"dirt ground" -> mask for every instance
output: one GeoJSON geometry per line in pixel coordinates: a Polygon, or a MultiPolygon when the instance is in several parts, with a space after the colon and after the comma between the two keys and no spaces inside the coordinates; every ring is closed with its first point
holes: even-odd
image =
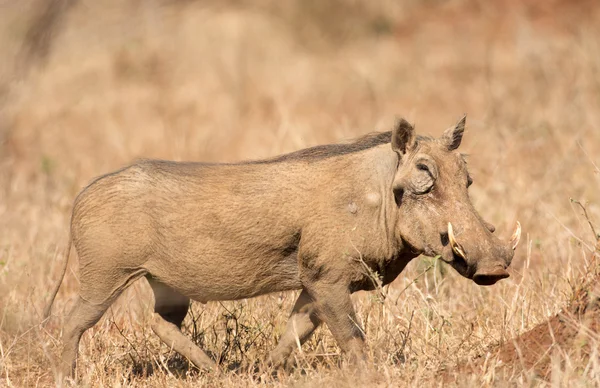
{"type": "MultiPolygon", "coordinates": [[[[491,344],[486,351],[470,360],[463,360],[452,373],[446,371],[441,375],[446,382],[454,381],[461,374],[485,374],[490,370],[494,371],[494,379],[501,381],[511,381],[514,377],[526,374],[551,384],[561,380],[556,372],[567,368],[566,362],[578,365],[587,365],[600,362],[597,344],[600,332],[600,238],[596,245],[594,254],[586,275],[575,285],[569,303],[556,314],[529,330],[500,344],[491,344]]],[[[586,373],[582,367],[578,373],[586,373]]]]}

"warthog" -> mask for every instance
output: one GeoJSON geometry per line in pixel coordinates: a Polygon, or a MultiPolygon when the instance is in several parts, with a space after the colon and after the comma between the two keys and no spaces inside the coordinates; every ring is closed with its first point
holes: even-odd
{"type": "MultiPolygon", "coordinates": [[[[317,146],[270,159],[230,164],[186,163],[152,160],[142,161],[94,180],[78,195],[74,203],[68,252],[73,243],[80,258],[80,293],[64,327],[61,375],[72,373],[82,333],[95,324],[114,301],[134,281],[145,276],[155,295],[155,311],[151,326],[161,340],[202,369],[212,369],[215,363],[179,329],[193,299],[201,302],[242,299],[278,291],[301,290],[283,336],[267,360],[272,365],[283,365],[298,343],[304,343],[321,322],[325,322],[342,350],[358,360],[365,358],[365,339],[351,301],[352,292],[374,289],[373,273],[382,285],[392,282],[411,260],[421,254],[440,257],[462,275],[481,285],[491,285],[505,277],[521,234],[519,223],[511,240],[503,243],[493,233],[495,228],[480,217],[469,200],[468,189],[472,182],[464,158],[458,151],[466,124],[464,117],[437,139],[415,135],[414,127],[401,118],[392,131],[368,135],[352,143],[317,146]]],[[[47,318],[62,277],[45,312],[47,318]]]]}

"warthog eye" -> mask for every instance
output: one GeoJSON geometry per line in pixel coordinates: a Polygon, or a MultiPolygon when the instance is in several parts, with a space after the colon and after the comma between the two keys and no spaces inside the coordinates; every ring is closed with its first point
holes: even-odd
{"type": "Polygon", "coordinates": [[[420,163],[416,165],[417,169],[428,172],[431,176],[431,172],[428,166],[422,163],[420,163]]]}
{"type": "Polygon", "coordinates": [[[473,183],[473,179],[469,176],[468,175],[467,182],[467,187],[470,187],[473,183]]]}
{"type": "Polygon", "coordinates": [[[411,190],[416,194],[425,194],[431,191],[433,187],[435,180],[437,176],[437,171],[435,165],[431,165],[428,163],[421,162],[417,162],[415,166],[417,173],[412,175],[411,190]]]}

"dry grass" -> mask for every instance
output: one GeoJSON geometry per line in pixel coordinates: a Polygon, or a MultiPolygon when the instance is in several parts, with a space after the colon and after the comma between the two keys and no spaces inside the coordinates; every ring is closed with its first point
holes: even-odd
{"type": "MultiPolygon", "coordinates": [[[[49,323],[40,327],[41,312],[52,284],[56,281],[67,236],[70,205],[78,190],[91,178],[144,156],[180,160],[229,161],[270,156],[316,144],[352,138],[373,130],[386,130],[397,114],[416,122],[419,131],[436,135],[467,111],[469,129],[463,144],[475,182],[471,191],[476,207],[505,236],[518,218],[523,224],[524,238],[511,267],[511,277],[490,288],[478,287],[439,262],[424,257],[417,260],[382,294],[358,293],[354,300],[364,323],[374,363],[363,373],[338,367],[338,351],[327,329],[322,327],[297,356],[298,368],[275,376],[248,372],[272,349],[282,331],[295,296],[291,292],[235,302],[194,304],[184,329],[233,372],[208,375],[197,373],[157,340],[147,325],[153,299],[145,280],[134,285],[82,339],[78,372],[81,386],[256,386],[260,385],[333,386],[441,386],[438,374],[445,369],[453,385],[599,385],[600,365],[598,354],[579,359],[565,349],[553,351],[550,381],[543,381],[525,369],[508,376],[498,374],[493,352],[477,374],[456,373],[455,365],[474,359],[556,314],[569,299],[591,256],[595,239],[579,207],[570,202],[571,197],[585,202],[593,224],[600,225],[600,9],[591,1],[441,1],[290,1],[82,1],[67,9],[54,30],[48,55],[23,60],[23,42],[43,0],[0,2],[0,219],[0,386],[44,386],[53,384],[52,358],[58,354],[63,316],[78,287],[75,254],[49,323]]],[[[585,339],[598,349],[598,334],[585,339]]]]}

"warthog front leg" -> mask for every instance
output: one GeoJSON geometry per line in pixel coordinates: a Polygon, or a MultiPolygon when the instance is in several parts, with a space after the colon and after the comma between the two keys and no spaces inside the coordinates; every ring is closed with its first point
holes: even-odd
{"type": "Polygon", "coordinates": [[[268,364],[277,367],[284,365],[286,361],[294,349],[305,342],[309,338],[316,328],[320,325],[321,321],[316,314],[315,303],[306,290],[302,290],[294,306],[286,327],[285,331],[281,337],[277,346],[270,354],[267,360],[268,364]]]}
{"type": "Polygon", "coordinates": [[[363,362],[366,358],[366,347],[364,333],[358,321],[352,304],[350,291],[348,285],[341,281],[332,281],[329,279],[306,281],[304,285],[311,298],[315,300],[315,305],[317,312],[319,318],[326,323],[341,350],[349,356],[351,362],[363,362]]]}

